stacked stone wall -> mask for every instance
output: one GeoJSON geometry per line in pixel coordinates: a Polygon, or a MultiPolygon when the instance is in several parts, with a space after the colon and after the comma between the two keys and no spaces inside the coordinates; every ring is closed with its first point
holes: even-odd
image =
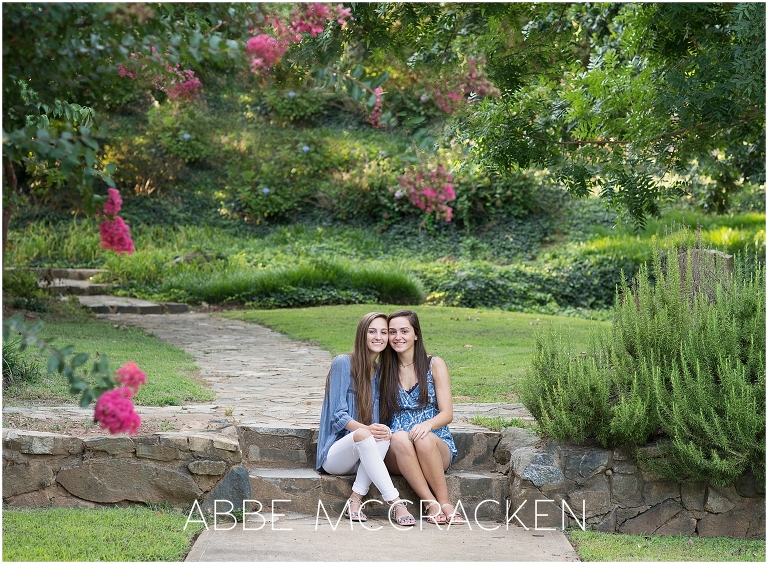
{"type": "Polygon", "coordinates": [[[3,501],[11,506],[95,507],[99,505],[128,505],[138,503],[190,504],[195,500],[203,499],[231,470],[240,464],[242,457],[236,429],[232,426],[230,434],[188,433],[161,433],[149,436],[80,438],[30,431],[3,430],[3,501]]]}
{"type": "MultiPolygon", "coordinates": [[[[578,446],[554,441],[544,441],[521,429],[506,429],[497,452],[497,462],[509,478],[510,515],[515,512],[522,523],[529,527],[561,527],[564,520],[566,525],[590,527],[598,531],[644,534],[748,538],[765,538],[765,485],[749,473],[743,475],[732,485],[721,487],[705,483],[671,481],[638,466],[627,451],[578,446]]],[[[644,447],[646,455],[654,456],[655,447],[644,447]]]]}
{"type": "MultiPolygon", "coordinates": [[[[253,426],[231,427],[216,432],[158,433],[151,436],[80,438],[29,431],[3,429],[3,501],[10,506],[38,506],[88,507],[157,503],[189,506],[198,499],[204,512],[212,509],[213,499],[228,499],[237,507],[252,495],[269,504],[268,496],[283,498],[282,490],[316,489],[344,500],[349,490],[349,478],[315,474],[316,429],[272,429],[253,426]],[[284,476],[271,468],[292,468],[293,474],[284,476]]],[[[508,516],[514,515],[511,524],[532,528],[583,526],[601,531],[640,534],[765,538],[765,485],[750,474],[743,475],[732,485],[724,487],[703,483],[669,481],[636,465],[629,452],[546,441],[523,429],[508,428],[500,435],[493,433],[457,434],[461,454],[448,478],[451,497],[468,501],[468,508],[487,498],[509,503],[508,516]]],[[[410,494],[405,482],[397,484],[410,494]]],[[[653,447],[647,447],[646,454],[653,455],[653,447]]]]}

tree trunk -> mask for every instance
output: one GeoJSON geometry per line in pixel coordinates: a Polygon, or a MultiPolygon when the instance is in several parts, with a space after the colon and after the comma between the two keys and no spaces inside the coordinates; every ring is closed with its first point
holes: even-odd
{"type": "Polygon", "coordinates": [[[14,205],[12,202],[12,196],[17,192],[17,180],[13,163],[7,158],[3,158],[3,166],[5,175],[3,204],[2,221],[2,263],[4,268],[7,245],[7,241],[9,224],[11,216],[14,210],[14,205]]]}

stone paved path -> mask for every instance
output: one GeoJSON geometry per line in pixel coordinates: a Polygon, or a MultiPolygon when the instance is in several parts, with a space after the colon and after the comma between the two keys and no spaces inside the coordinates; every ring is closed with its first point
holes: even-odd
{"type": "MultiPolygon", "coordinates": [[[[194,356],[202,375],[217,395],[214,403],[161,407],[138,407],[137,411],[143,417],[187,419],[186,428],[217,426],[216,422],[231,423],[232,418],[243,424],[271,424],[313,427],[318,424],[326,377],[332,358],[329,352],[307,343],[294,341],[277,332],[262,326],[207,313],[185,313],[181,314],[101,314],[97,316],[114,324],[139,327],[194,356]]],[[[475,415],[532,418],[521,404],[497,403],[455,403],[453,429],[480,430],[466,421],[475,415]]],[[[5,408],[3,412],[41,418],[53,412],[63,412],[74,417],[92,417],[92,411],[66,405],[66,407],[5,408]]]]}

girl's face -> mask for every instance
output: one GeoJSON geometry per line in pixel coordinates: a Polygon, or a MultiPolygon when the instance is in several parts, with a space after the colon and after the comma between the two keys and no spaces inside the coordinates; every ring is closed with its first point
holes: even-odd
{"type": "Polygon", "coordinates": [[[389,344],[398,354],[402,354],[412,349],[417,338],[414,330],[407,317],[402,316],[391,319],[389,323],[389,344]]]}
{"type": "Polygon", "coordinates": [[[368,350],[373,353],[377,354],[381,352],[386,348],[388,341],[388,329],[386,319],[379,317],[372,321],[367,330],[366,337],[368,350]]]}

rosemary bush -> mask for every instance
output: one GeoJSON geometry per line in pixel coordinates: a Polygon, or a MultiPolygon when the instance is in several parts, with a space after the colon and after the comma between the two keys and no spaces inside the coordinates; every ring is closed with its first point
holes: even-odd
{"type": "Polygon", "coordinates": [[[587,351],[575,351],[566,337],[549,330],[538,335],[531,367],[521,383],[521,399],[540,423],[542,430],[556,439],[580,442],[594,438],[604,447],[635,446],[658,440],[660,456],[641,460],[653,470],[674,480],[708,480],[719,485],[731,483],[748,468],[758,476],[765,476],[765,270],[760,262],[737,257],[735,272],[722,269],[699,243],[695,249],[656,247],[652,266],[643,265],[631,285],[624,280],[618,290],[611,334],[595,334],[587,351]]]}

